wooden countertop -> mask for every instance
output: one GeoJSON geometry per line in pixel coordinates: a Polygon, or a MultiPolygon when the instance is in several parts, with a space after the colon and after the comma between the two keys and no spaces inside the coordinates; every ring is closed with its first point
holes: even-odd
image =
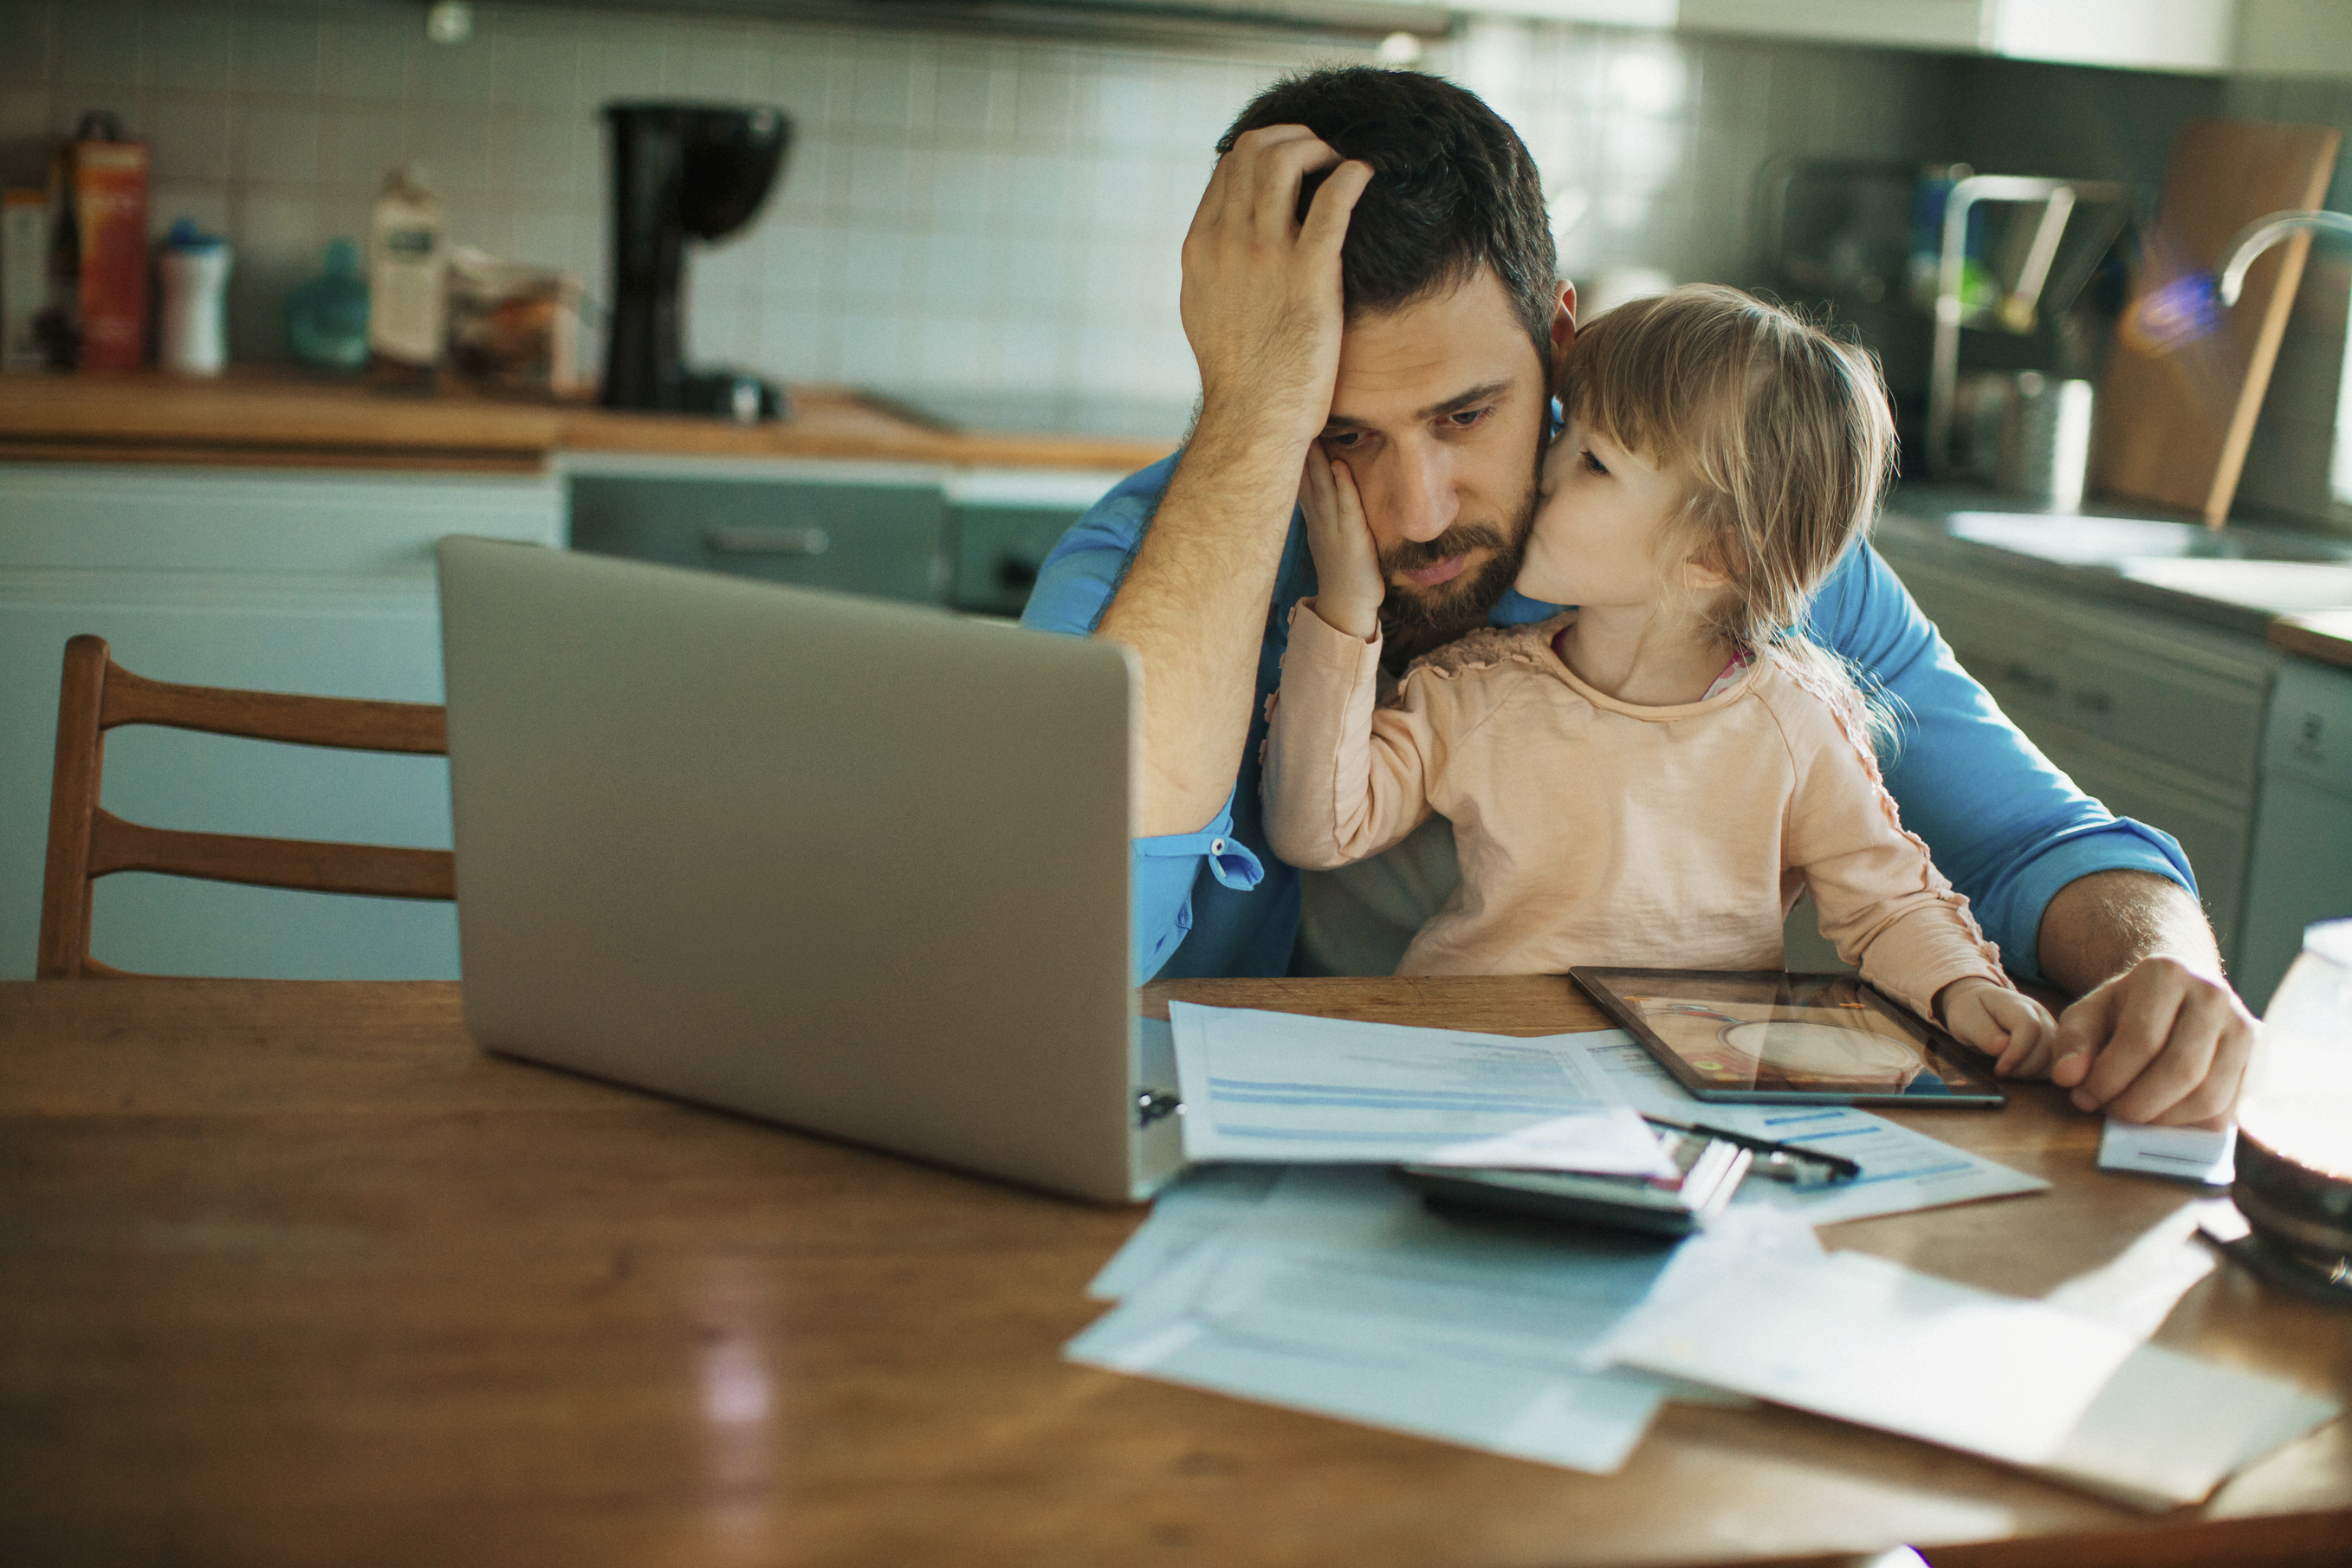
{"type": "Polygon", "coordinates": [[[701,416],[614,412],[583,404],[500,398],[448,384],[428,393],[396,390],[359,378],[337,380],[277,367],[236,367],[218,380],[191,380],[152,373],[0,375],[0,459],[536,471],[561,451],[884,460],[959,467],[1051,468],[1132,470],[1168,455],[1170,444],[1129,439],[949,431],[928,426],[846,387],[795,385],[792,419],[749,426],[701,416]]]}
{"type": "Polygon", "coordinates": [[[2273,622],[2268,634],[2268,643],[2281,650],[2320,662],[2352,669],[2352,609],[2317,611],[2283,616],[2273,622]]]}
{"type": "MultiPolygon", "coordinates": [[[[1779,1408],[1674,1405],[1618,1476],[1590,1476],[1071,1364],[1057,1348],[1103,1309],[1082,1292],[1141,1215],[1070,1203],[481,1053],[465,1035],[457,985],[137,980],[0,984],[0,1557],[11,1562],[573,1563],[985,1564],[1718,1564],[1768,1558],[1847,1568],[1906,1541],[1946,1568],[2308,1568],[2344,1562],[2352,1524],[2352,1445],[2336,1424],[2268,1456],[2201,1506],[2150,1516],[1981,1460],[1779,1408]]],[[[2004,1112],[1893,1112],[2054,1184],[2047,1194],[1838,1226],[1824,1238],[1990,1289],[2038,1296],[2087,1270],[2125,1268],[2199,1196],[2173,1184],[2095,1171],[2098,1125],[2046,1086],[2020,1085],[2004,1112]]],[[[1171,998],[1523,1035],[1596,1026],[1600,1016],[1559,977],[1178,982],[1147,990],[1149,1011],[1171,998]]],[[[2225,1263],[2181,1296],[2158,1342],[2342,1396],[2352,1384],[2352,1318],[2265,1287],[2225,1263]]]]}

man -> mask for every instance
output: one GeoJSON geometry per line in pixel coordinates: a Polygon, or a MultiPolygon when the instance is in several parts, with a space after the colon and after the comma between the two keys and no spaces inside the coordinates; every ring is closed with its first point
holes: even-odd
{"type": "MultiPolygon", "coordinates": [[[[1260,751],[1293,605],[1316,589],[1295,501],[1310,444],[1348,460],[1382,555],[1386,648],[1399,663],[1485,623],[1516,624],[1557,613],[1510,591],[1532,514],[1554,363],[1573,342],[1573,288],[1559,283],[1537,171],[1518,138],[1471,93],[1418,73],[1348,68],[1288,79],[1264,93],[1234,122],[1184,244],[1181,315],[1202,373],[1202,407],[1184,451],[1122,482],[1072,529],[1044,565],[1024,623],[1124,642],[1141,662],[1141,747],[1133,883],[1138,976],[1286,973],[1299,926],[1300,877],[1267,849],[1259,816],[1260,751]]],[[[2252,1020],[2227,985],[2185,861],[2168,837],[2110,815],[2048,765],[1957,664],[1884,563],[1865,546],[1852,552],[1819,596],[1809,630],[1883,685],[1906,720],[1886,779],[1906,822],[1971,903],[2011,970],[2081,995],[2064,1013],[2051,1075],[2080,1106],[2137,1121],[2198,1121],[2230,1109],[2252,1044],[2252,1020]]]]}

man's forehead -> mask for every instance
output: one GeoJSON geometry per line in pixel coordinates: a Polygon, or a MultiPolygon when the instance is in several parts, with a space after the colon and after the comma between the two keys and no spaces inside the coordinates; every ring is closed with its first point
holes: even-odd
{"type": "Polygon", "coordinates": [[[1333,422],[1343,425],[1410,416],[1430,416],[1475,395],[1495,395],[1540,374],[1540,363],[1507,295],[1490,272],[1483,270],[1454,289],[1419,298],[1390,310],[1354,312],[1344,324],[1333,422]]]}

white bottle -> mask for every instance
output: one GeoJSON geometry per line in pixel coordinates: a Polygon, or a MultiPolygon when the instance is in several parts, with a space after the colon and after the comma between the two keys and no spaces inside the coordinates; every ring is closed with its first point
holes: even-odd
{"type": "Polygon", "coordinates": [[[157,353],[163,369],[176,374],[205,376],[218,375],[226,366],[225,294],[233,255],[224,238],[203,234],[189,219],[180,218],[170,231],[159,265],[163,285],[163,316],[157,353]]]}
{"type": "Polygon", "coordinates": [[[446,221],[442,203],[420,184],[414,170],[404,166],[393,170],[373,207],[369,240],[369,346],[374,356],[413,368],[428,368],[438,363],[443,348],[445,278],[446,260],[446,221]]]}

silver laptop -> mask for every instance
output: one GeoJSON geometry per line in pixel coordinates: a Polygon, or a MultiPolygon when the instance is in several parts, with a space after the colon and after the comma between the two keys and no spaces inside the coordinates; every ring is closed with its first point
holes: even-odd
{"type": "Polygon", "coordinates": [[[1139,1027],[1129,977],[1130,676],[1126,655],[1105,643],[1026,632],[926,609],[512,543],[452,537],[438,547],[466,1021],[481,1047],[1012,1181],[1103,1202],[1148,1196],[1181,1162],[1165,1026],[1139,1027]]]}

